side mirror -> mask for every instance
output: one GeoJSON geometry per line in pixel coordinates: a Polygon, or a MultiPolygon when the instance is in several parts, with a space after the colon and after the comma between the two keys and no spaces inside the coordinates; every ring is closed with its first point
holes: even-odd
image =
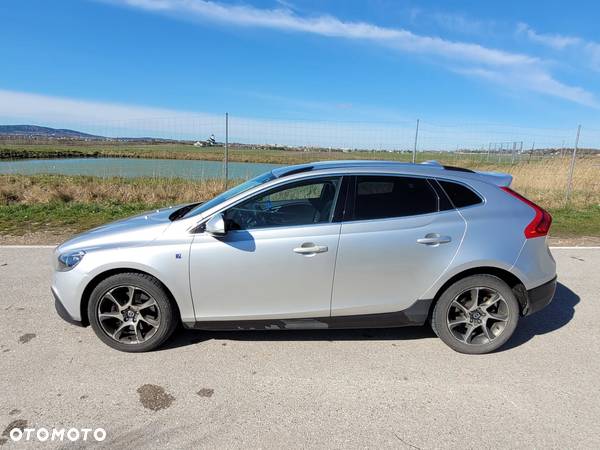
{"type": "Polygon", "coordinates": [[[211,235],[218,237],[226,235],[227,231],[226,230],[225,222],[223,214],[219,213],[211,217],[205,224],[205,231],[211,235]]]}

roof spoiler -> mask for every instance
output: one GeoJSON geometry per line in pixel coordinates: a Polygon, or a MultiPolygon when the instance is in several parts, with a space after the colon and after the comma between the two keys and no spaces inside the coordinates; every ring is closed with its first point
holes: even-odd
{"type": "Polygon", "coordinates": [[[488,182],[496,185],[500,187],[508,187],[512,182],[513,178],[511,174],[498,172],[476,171],[474,172],[481,176],[484,180],[488,182]]]}
{"type": "Polygon", "coordinates": [[[513,179],[512,175],[505,173],[497,172],[477,171],[469,169],[447,165],[443,165],[439,162],[435,160],[429,160],[421,163],[420,164],[431,166],[446,170],[453,171],[465,172],[470,173],[474,173],[481,176],[484,181],[494,184],[500,187],[507,187],[511,184],[513,179]]]}

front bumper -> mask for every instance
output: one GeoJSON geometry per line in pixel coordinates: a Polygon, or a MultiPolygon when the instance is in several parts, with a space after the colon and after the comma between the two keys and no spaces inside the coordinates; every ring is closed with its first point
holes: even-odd
{"type": "Polygon", "coordinates": [[[58,314],[62,319],[71,324],[79,326],[85,326],[82,322],[72,317],[64,306],[58,295],[53,287],[51,290],[54,297],[55,303],[55,308],[58,314]]]}
{"type": "Polygon", "coordinates": [[[547,306],[553,299],[557,283],[557,278],[556,275],[553,279],[537,287],[527,291],[527,303],[524,309],[524,315],[527,316],[539,311],[547,306]]]}

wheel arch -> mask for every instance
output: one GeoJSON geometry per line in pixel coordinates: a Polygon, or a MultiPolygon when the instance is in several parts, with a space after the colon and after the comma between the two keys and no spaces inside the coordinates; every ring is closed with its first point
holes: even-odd
{"type": "Polygon", "coordinates": [[[178,318],[180,315],[179,307],[170,289],[158,278],[154,274],[138,269],[124,267],[120,268],[115,268],[104,271],[94,276],[86,286],[83,291],[80,303],[81,324],[85,326],[89,326],[88,306],[91,295],[96,286],[104,280],[114,275],[125,273],[136,273],[150,276],[157,280],[161,285],[175,309],[178,318]]]}
{"type": "Polygon", "coordinates": [[[432,302],[429,314],[431,316],[435,304],[444,291],[450,286],[456,282],[469,276],[476,275],[490,275],[495,276],[505,282],[512,290],[519,304],[521,316],[527,304],[527,292],[523,282],[515,275],[509,271],[498,267],[488,266],[481,266],[464,270],[454,275],[444,282],[444,283],[437,291],[432,302]]]}

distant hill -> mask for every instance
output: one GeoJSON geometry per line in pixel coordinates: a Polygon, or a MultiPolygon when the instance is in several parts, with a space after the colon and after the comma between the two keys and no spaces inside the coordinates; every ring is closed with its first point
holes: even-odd
{"type": "Polygon", "coordinates": [[[74,139],[104,139],[103,137],[68,129],[58,129],[47,127],[32,125],[0,125],[0,136],[10,136],[33,137],[61,138],[74,139]]]}

